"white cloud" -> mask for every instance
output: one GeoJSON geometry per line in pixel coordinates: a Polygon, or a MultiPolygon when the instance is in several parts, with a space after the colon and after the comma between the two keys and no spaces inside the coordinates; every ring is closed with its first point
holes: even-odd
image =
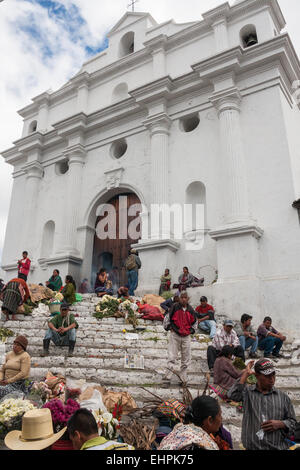
{"type": "MultiPolygon", "coordinates": [[[[69,8],[75,5],[87,24],[78,24],[75,32],[71,33],[61,18],[49,17],[47,10],[31,0],[4,0],[0,5],[0,55],[1,59],[0,78],[0,151],[11,147],[13,142],[21,136],[22,128],[22,119],[18,116],[17,111],[31,102],[31,98],[50,88],[57,89],[79,70],[82,64],[87,58],[86,46],[97,47],[103,40],[107,32],[121,17],[126,11],[130,0],[62,0],[58,2],[69,8]],[[32,37],[20,26],[37,27],[41,36],[37,38],[32,37]],[[45,55],[45,45],[51,52],[50,56],[45,55]]],[[[196,21],[200,19],[202,13],[222,3],[222,0],[174,0],[140,0],[136,7],[136,11],[149,11],[158,22],[163,22],[172,18],[178,22],[196,21]]],[[[0,157],[0,260],[3,243],[12,183],[12,168],[4,163],[0,157]]],[[[297,51],[300,52],[300,34],[298,28],[298,21],[300,9],[299,0],[280,0],[280,4],[287,21],[288,29],[297,51]]]]}

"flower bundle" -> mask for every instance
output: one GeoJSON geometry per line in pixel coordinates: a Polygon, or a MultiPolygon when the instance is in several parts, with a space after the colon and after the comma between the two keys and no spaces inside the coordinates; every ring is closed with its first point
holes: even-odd
{"type": "Polygon", "coordinates": [[[37,395],[41,397],[41,398],[44,402],[49,399],[52,393],[52,391],[45,382],[34,382],[31,388],[30,395],[37,395]]]}
{"type": "Polygon", "coordinates": [[[103,436],[104,438],[109,440],[116,439],[118,436],[118,432],[120,425],[119,420],[115,418],[114,417],[112,413],[107,413],[109,412],[103,413],[103,411],[101,410],[93,410],[92,412],[96,420],[98,426],[98,430],[99,436],[103,436]]]}
{"type": "Polygon", "coordinates": [[[54,399],[47,402],[43,407],[50,409],[54,428],[57,433],[66,426],[68,421],[71,417],[81,406],[75,401],[71,399],[67,400],[65,405],[60,399],[54,399]]]}
{"type": "Polygon", "coordinates": [[[112,411],[112,415],[114,419],[116,419],[120,422],[122,416],[123,410],[122,404],[122,400],[119,400],[115,405],[112,411]]]}
{"type": "Polygon", "coordinates": [[[5,436],[9,431],[14,430],[20,430],[22,425],[22,418],[24,413],[35,408],[35,406],[28,400],[19,399],[11,398],[6,398],[0,405],[0,434],[5,436]]]}
{"type": "Polygon", "coordinates": [[[134,328],[138,325],[138,319],[135,312],[138,308],[138,306],[134,303],[133,303],[129,300],[125,300],[125,301],[121,303],[118,310],[125,314],[126,323],[131,324],[135,327],[134,328]]]}
{"type": "Polygon", "coordinates": [[[2,342],[6,342],[7,338],[13,336],[15,336],[14,335],[13,331],[7,328],[0,328],[0,341],[2,342]]]}
{"type": "Polygon", "coordinates": [[[57,292],[54,297],[51,298],[49,302],[49,303],[53,303],[62,302],[64,298],[63,294],[62,294],[59,292],[57,292]]]}
{"type": "Polygon", "coordinates": [[[119,305],[119,300],[111,296],[105,294],[96,306],[94,316],[99,319],[101,319],[105,317],[109,317],[114,316],[114,314],[118,311],[119,305]]]}

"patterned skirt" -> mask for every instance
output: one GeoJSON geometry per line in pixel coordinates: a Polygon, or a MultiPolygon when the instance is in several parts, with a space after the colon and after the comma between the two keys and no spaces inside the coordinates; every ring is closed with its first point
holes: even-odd
{"type": "Polygon", "coordinates": [[[3,302],[2,309],[6,309],[9,313],[10,314],[16,314],[18,308],[22,301],[18,283],[16,282],[9,282],[3,294],[3,302]]]}
{"type": "Polygon", "coordinates": [[[8,384],[9,385],[0,386],[0,399],[1,399],[7,395],[14,392],[20,392],[25,393],[26,391],[25,384],[25,380],[21,380],[16,382],[8,384]]]}

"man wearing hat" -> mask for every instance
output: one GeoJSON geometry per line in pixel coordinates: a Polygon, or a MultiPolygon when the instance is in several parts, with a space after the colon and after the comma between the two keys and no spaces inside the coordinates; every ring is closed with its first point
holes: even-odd
{"type": "Polygon", "coordinates": [[[243,349],[240,344],[240,342],[236,333],[233,329],[234,325],[233,321],[228,319],[224,321],[223,329],[217,331],[213,339],[212,346],[209,346],[207,350],[207,359],[209,368],[212,375],[215,361],[219,355],[223,347],[228,345],[234,348],[233,352],[234,356],[239,357],[245,362],[245,354],[243,349]]]}
{"type": "Polygon", "coordinates": [[[242,442],[246,450],[288,450],[290,445],[286,439],[288,435],[293,434],[297,423],[294,409],[290,399],[285,393],[275,388],[276,373],[274,368],[274,364],[267,358],[262,358],[255,363],[254,371],[257,381],[256,385],[246,385],[247,378],[253,374],[253,369],[254,361],[250,361],[243,373],[239,381],[232,386],[227,395],[232,400],[243,403],[242,442]]]}
{"type": "Polygon", "coordinates": [[[56,346],[69,346],[68,356],[72,358],[73,354],[76,340],[76,329],[78,329],[78,324],[75,319],[73,314],[71,314],[69,310],[70,306],[68,303],[62,303],[60,307],[60,314],[55,316],[50,320],[48,324],[49,328],[47,332],[43,341],[43,350],[42,357],[47,356],[49,352],[50,341],[52,340],[56,346]]]}
{"type": "Polygon", "coordinates": [[[35,409],[28,411],[23,415],[22,422],[22,431],[12,431],[7,434],[4,441],[7,447],[12,450],[41,450],[46,449],[52,445],[63,436],[67,428],[66,427],[57,433],[54,433],[51,412],[48,408],[43,408],[41,409],[35,409]]]}

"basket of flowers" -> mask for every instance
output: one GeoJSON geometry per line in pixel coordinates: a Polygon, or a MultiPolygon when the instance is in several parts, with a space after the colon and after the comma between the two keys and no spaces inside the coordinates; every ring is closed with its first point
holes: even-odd
{"type": "Polygon", "coordinates": [[[7,395],[0,403],[0,438],[4,439],[7,433],[14,430],[22,430],[22,418],[24,413],[35,408],[35,407],[29,400],[25,400],[22,398],[14,398],[12,394],[11,396],[7,395]]]}
{"type": "Polygon", "coordinates": [[[64,298],[62,294],[58,292],[57,292],[54,297],[50,299],[49,305],[49,309],[51,314],[54,315],[60,312],[60,305],[64,298]]]}

